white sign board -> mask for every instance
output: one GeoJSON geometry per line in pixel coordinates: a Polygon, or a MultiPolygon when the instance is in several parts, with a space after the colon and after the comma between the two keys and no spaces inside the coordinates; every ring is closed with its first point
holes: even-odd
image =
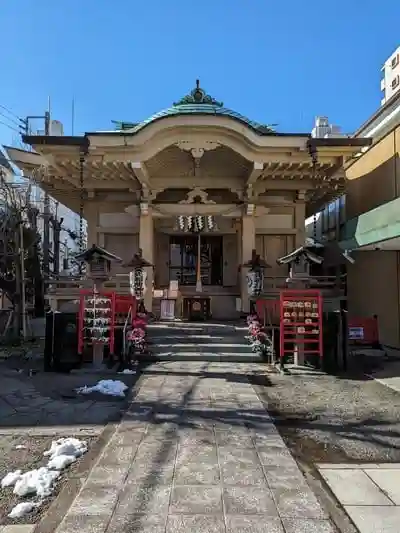
{"type": "Polygon", "coordinates": [[[349,339],[354,340],[363,340],[364,338],[364,328],[362,327],[350,327],[349,330],[349,339]]]}

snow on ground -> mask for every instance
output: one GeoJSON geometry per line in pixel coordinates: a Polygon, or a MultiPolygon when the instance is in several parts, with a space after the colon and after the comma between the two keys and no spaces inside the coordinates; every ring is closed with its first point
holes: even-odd
{"type": "Polygon", "coordinates": [[[11,518],[20,518],[34,509],[39,507],[44,498],[51,495],[54,489],[54,483],[61,474],[61,471],[75,461],[82,455],[87,452],[87,442],[75,438],[70,437],[66,438],[62,438],[52,442],[50,449],[44,452],[44,456],[49,458],[47,465],[24,473],[20,470],[10,472],[1,480],[1,488],[13,487],[13,493],[20,497],[31,496],[36,496],[39,500],[35,502],[22,502],[16,505],[8,515],[11,518]]]}
{"type": "Polygon", "coordinates": [[[136,374],[136,370],[130,369],[127,368],[120,372],[117,373],[122,374],[127,374],[132,375],[136,374]]]}
{"type": "Polygon", "coordinates": [[[81,394],[89,394],[94,392],[98,392],[102,394],[107,395],[121,397],[125,397],[125,391],[128,387],[123,382],[116,380],[101,380],[95,385],[90,387],[86,386],[76,389],[77,392],[81,394]]]}

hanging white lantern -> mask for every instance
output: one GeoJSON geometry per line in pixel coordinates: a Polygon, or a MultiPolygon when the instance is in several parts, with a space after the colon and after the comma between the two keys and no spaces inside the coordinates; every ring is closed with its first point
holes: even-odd
{"type": "Polygon", "coordinates": [[[263,273],[262,269],[256,270],[250,270],[247,274],[247,278],[248,294],[250,297],[254,297],[258,296],[262,293],[263,285],[263,273]]]}

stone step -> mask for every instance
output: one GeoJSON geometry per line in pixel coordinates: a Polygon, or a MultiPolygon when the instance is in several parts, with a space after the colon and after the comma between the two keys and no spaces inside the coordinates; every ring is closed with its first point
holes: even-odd
{"type": "Polygon", "coordinates": [[[201,344],[197,343],[156,343],[152,342],[151,347],[151,351],[154,353],[159,353],[167,351],[174,353],[178,353],[182,351],[196,353],[202,353],[211,351],[217,353],[225,352],[228,353],[251,353],[251,348],[248,343],[239,344],[229,343],[205,343],[201,344]]]}
{"type": "Polygon", "coordinates": [[[255,362],[259,363],[263,361],[262,357],[257,354],[252,352],[246,353],[228,353],[206,352],[198,353],[182,351],[174,352],[166,352],[154,353],[142,356],[141,357],[141,361],[150,361],[154,362],[161,361],[179,361],[210,362],[225,362],[250,363],[255,362]]]}
{"type": "Polygon", "coordinates": [[[262,357],[252,351],[245,337],[248,328],[243,324],[223,324],[208,322],[204,323],[173,321],[169,322],[160,322],[149,324],[148,333],[151,353],[144,359],[150,361],[182,361],[253,362],[262,362],[262,357]]]}
{"type": "Polygon", "coordinates": [[[151,335],[149,338],[151,344],[158,345],[168,344],[171,345],[193,344],[201,346],[208,345],[217,345],[222,344],[243,346],[248,345],[247,340],[242,336],[217,337],[209,336],[164,336],[157,336],[151,335]]]}

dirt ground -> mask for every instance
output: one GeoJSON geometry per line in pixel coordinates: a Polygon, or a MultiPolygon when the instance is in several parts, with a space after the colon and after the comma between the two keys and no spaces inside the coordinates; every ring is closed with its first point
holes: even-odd
{"type": "Polygon", "coordinates": [[[257,379],[255,386],[261,398],[265,403],[283,437],[297,459],[309,465],[319,462],[337,463],[342,462],[400,462],[400,394],[374,381],[361,376],[353,378],[324,375],[289,375],[270,374],[257,379]]]}
{"type": "Polygon", "coordinates": [[[56,483],[54,492],[37,511],[27,515],[21,520],[9,519],[7,515],[13,506],[23,500],[13,495],[12,488],[0,489],[0,525],[20,523],[35,523],[40,521],[65,484],[66,479],[82,477],[82,468],[87,469],[86,463],[92,464],[104,443],[107,424],[117,423],[129,401],[129,393],[140,375],[100,374],[66,374],[44,373],[42,369],[42,361],[37,358],[28,359],[16,355],[0,362],[0,480],[9,472],[20,469],[24,472],[45,465],[47,461],[42,452],[50,448],[51,442],[61,437],[75,437],[87,441],[89,450],[83,457],[65,470],[56,483]],[[80,395],[74,390],[85,385],[91,386],[102,379],[122,380],[129,388],[125,398],[106,396],[100,394],[80,395]],[[25,449],[16,449],[16,445],[24,445],[25,449]]]}

